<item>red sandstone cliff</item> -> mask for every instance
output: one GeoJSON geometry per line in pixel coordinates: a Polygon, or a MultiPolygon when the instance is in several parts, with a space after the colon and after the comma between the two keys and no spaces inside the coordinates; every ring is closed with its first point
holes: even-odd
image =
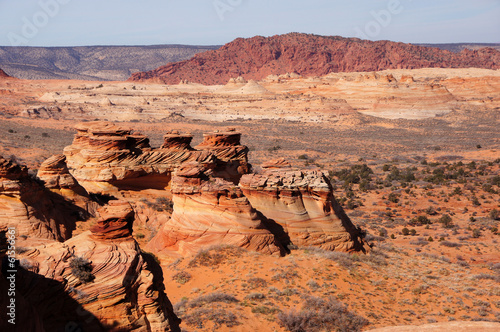
{"type": "Polygon", "coordinates": [[[494,69],[500,68],[500,52],[490,48],[478,50],[464,50],[458,54],[440,49],[386,41],[371,41],[349,38],[290,33],[285,35],[278,35],[266,38],[259,36],[247,39],[239,38],[216,50],[201,53],[188,60],[168,64],[151,71],[134,73],[129,80],[134,81],[152,80],[169,84],[177,84],[182,80],[206,84],[224,84],[234,77],[242,76],[246,79],[262,79],[271,74],[276,75],[294,72],[304,76],[319,76],[334,72],[349,72],[376,71],[388,69],[412,69],[432,67],[447,68],[465,68],[472,67],[494,69]]]}

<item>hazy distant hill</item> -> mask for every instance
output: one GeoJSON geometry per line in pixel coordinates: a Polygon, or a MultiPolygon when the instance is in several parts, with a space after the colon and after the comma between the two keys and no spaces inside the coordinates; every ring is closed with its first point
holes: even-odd
{"type": "Polygon", "coordinates": [[[153,46],[96,46],[74,47],[6,47],[0,46],[0,67],[11,76],[26,79],[72,79],[95,80],[126,80],[134,72],[151,70],[167,63],[188,59],[197,53],[218,48],[219,46],[160,45],[159,45],[153,46]]]}
{"type": "Polygon", "coordinates": [[[442,44],[413,44],[416,45],[428,47],[435,47],[439,48],[443,50],[447,50],[456,53],[460,52],[465,49],[476,50],[487,47],[495,49],[500,51],[500,43],[446,43],[442,44]]]}

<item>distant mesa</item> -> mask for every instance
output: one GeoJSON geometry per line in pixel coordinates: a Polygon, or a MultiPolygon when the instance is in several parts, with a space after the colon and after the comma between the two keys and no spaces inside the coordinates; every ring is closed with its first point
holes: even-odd
{"type": "Polygon", "coordinates": [[[473,68],[500,69],[500,51],[490,48],[475,50],[464,49],[459,54],[437,48],[387,41],[371,41],[333,36],[321,36],[309,34],[291,33],[269,37],[258,36],[246,39],[239,38],[217,49],[197,54],[191,59],[167,64],[151,71],[133,73],[129,81],[151,81],[175,85],[182,80],[209,85],[232,83],[241,83],[234,78],[240,76],[247,80],[261,80],[270,76],[279,79],[282,74],[290,73],[288,78],[295,78],[301,76],[321,76],[335,72],[369,72],[393,69],[446,68],[473,68]]]}

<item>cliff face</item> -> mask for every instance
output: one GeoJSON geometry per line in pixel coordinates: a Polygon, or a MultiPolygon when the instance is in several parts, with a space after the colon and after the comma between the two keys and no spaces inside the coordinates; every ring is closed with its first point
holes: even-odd
{"type": "Polygon", "coordinates": [[[472,67],[494,69],[500,68],[500,52],[491,48],[476,50],[465,49],[458,54],[436,48],[386,41],[375,42],[353,38],[332,37],[295,33],[264,38],[260,36],[246,39],[239,38],[218,49],[197,54],[189,60],[171,63],[151,71],[134,73],[129,80],[134,81],[150,80],[170,84],[177,84],[182,80],[205,84],[226,84],[231,78],[242,76],[246,79],[262,79],[270,75],[278,75],[288,73],[295,73],[305,76],[319,76],[334,72],[349,72],[378,71],[388,69],[414,69],[431,67],[446,68],[467,68],[472,67]]]}
{"type": "Polygon", "coordinates": [[[32,237],[62,241],[70,238],[75,226],[76,221],[85,217],[86,211],[66,200],[61,196],[50,191],[40,183],[34,180],[28,173],[27,167],[19,165],[13,161],[4,159],[0,155],[0,232],[6,230],[9,226],[16,227],[18,236],[32,237]]]}
{"type": "Polygon", "coordinates": [[[17,298],[22,299],[18,312],[22,312],[24,307],[32,311],[38,325],[42,325],[45,331],[69,330],[79,328],[86,331],[138,330],[143,331],[178,331],[179,320],[173,312],[172,306],[165,293],[161,268],[151,256],[142,253],[137,243],[131,235],[132,211],[127,202],[116,202],[99,211],[100,216],[95,227],[63,243],[53,242],[30,248],[17,257],[22,262],[16,277],[17,298]]]}
{"type": "Polygon", "coordinates": [[[241,178],[240,187],[252,205],[268,219],[270,228],[281,230],[280,241],[302,247],[314,246],[327,250],[348,252],[353,251],[368,251],[368,245],[362,240],[362,236],[333,196],[331,184],[322,172],[293,170],[281,160],[263,166],[265,170],[262,174],[247,174],[241,178]]]}

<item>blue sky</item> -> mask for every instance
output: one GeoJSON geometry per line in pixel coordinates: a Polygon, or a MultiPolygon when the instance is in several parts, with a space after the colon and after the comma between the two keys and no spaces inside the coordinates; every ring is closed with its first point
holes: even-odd
{"type": "Polygon", "coordinates": [[[289,0],[84,0],[0,0],[0,45],[56,46],[105,45],[142,45],[165,44],[217,45],[226,43],[238,37],[267,36],[292,32],[300,32],[378,40],[389,40],[416,43],[487,42],[500,42],[500,0],[311,0],[307,1],[289,0]]]}

